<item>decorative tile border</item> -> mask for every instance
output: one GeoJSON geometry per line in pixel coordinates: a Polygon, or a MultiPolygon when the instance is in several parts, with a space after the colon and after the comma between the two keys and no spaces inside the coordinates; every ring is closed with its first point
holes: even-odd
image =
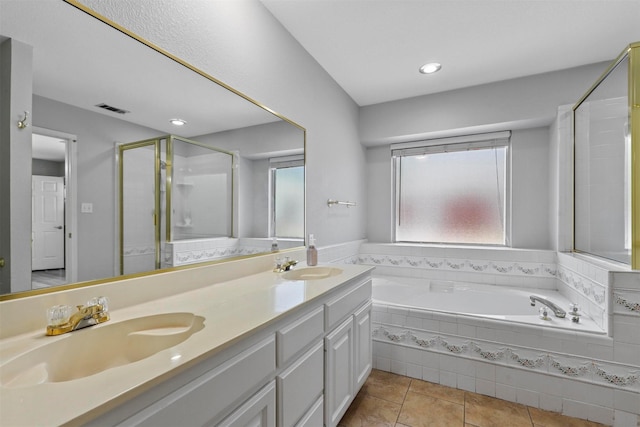
{"type": "Polygon", "coordinates": [[[417,268],[431,270],[439,270],[455,272],[486,273],[534,277],[555,278],[557,269],[555,262],[551,264],[528,262],[493,261],[451,258],[444,258],[400,255],[368,254],[360,254],[358,257],[358,263],[367,265],[397,267],[417,268]]]}
{"type": "Polygon", "coordinates": [[[567,285],[581,294],[588,298],[588,299],[601,307],[604,307],[606,302],[606,284],[600,284],[564,267],[560,266],[558,270],[558,278],[567,285]]]}
{"type": "Polygon", "coordinates": [[[240,248],[232,247],[230,248],[220,248],[200,250],[181,251],[172,253],[168,252],[165,256],[165,262],[174,266],[198,262],[209,261],[236,256],[247,255],[251,255],[265,252],[264,248],[240,248]]]}
{"type": "Polygon", "coordinates": [[[615,304],[614,308],[614,312],[622,314],[633,314],[640,315],[640,302],[636,301],[632,301],[631,298],[640,298],[640,294],[634,294],[631,297],[631,293],[619,292],[615,291],[613,299],[615,304]]]}
{"type": "Polygon", "coordinates": [[[123,252],[123,256],[131,256],[146,255],[155,254],[155,246],[129,246],[125,247],[123,252]]]}
{"type": "Polygon", "coordinates": [[[529,371],[535,371],[556,376],[592,383],[602,384],[626,390],[640,390],[640,371],[636,366],[616,364],[608,364],[598,361],[578,356],[545,352],[541,353],[533,349],[476,339],[466,339],[439,333],[431,333],[408,328],[399,328],[375,323],[372,334],[374,341],[386,342],[469,359],[475,359],[496,364],[529,371]]]}

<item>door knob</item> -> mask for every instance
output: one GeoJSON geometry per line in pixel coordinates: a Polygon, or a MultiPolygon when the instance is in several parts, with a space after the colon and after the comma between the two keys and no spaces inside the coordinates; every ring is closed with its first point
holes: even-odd
{"type": "Polygon", "coordinates": [[[55,226],[54,228],[58,229],[62,229],[64,227],[60,226],[55,226]]]}

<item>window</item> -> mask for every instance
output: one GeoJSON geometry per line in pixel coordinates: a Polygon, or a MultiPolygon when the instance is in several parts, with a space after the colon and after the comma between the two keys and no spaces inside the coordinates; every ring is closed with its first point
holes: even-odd
{"type": "Polygon", "coordinates": [[[395,241],[412,242],[462,244],[503,245],[508,244],[507,225],[508,168],[509,132],[496,133],[392,145],[395,179],[395,241]]]}
{"type": "Polygon", "coordinates": [[[304,158],[300,156],[293,156],[285,158],[270,159],[272,204],[271,217],[271,236],[281,238],[304,238],[304,158]]]}

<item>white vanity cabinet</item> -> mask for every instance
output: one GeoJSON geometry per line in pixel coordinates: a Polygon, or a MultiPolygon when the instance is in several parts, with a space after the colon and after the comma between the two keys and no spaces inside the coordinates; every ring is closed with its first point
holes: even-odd
{"type": "Polygon", "coordinates": [[[234,344],[127,401],[86,424],[97,426],[113,425],[124,426],[177,426],[274,427],[305,426],[309,427],[336,426],[371,370],[371,280],[367,271],[327,291],[249,334],[234,344]]]}
{"type": "Polygon", "coordinates": [[[372,321],[371,317],[372,307],[372,303],[368,302],[357,311],[354,315],[354,335],[355,355],[354,353],[355,384],[356,390],[359,390],[364,384],[372,369],[372,321]]]}
{"type": "Polygon", "coordinates": [[[275,382],[272,381],[219,424],[220,427],[276,427],[276,389],[275,382]]]}
{"type": "Polygon", "coordinates": [[[354,288],[331,300],[325,304],[326,317],[326,324],[330,331],[325,338],[325,426],[330,427],[336,426],[350,405],[371,371],[372,365],[371,318],[371,280],[366,280],[354,288]]]}

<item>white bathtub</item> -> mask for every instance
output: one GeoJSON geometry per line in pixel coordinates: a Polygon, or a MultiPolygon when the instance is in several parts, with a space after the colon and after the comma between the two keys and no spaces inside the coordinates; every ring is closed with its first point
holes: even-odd
{"type": "Polygon", "coordinates": [[[415,311],[444,313],[467,317],[474,317],[565,329],[576,331],[603,334],[603,330],[588,316],[582,315],[579,323],[572,322],[570,314],[563,318],[557,318],[549,308],[547,320],[540,318],[539,309],[544,306],[538,302],[534,308],[530,304],[530,296],[535,295],[548,299],[569,313],[570,301],[557,291],[470,283],[388,276],[373,277],[373,305],[399,307],[415,311]]]}

